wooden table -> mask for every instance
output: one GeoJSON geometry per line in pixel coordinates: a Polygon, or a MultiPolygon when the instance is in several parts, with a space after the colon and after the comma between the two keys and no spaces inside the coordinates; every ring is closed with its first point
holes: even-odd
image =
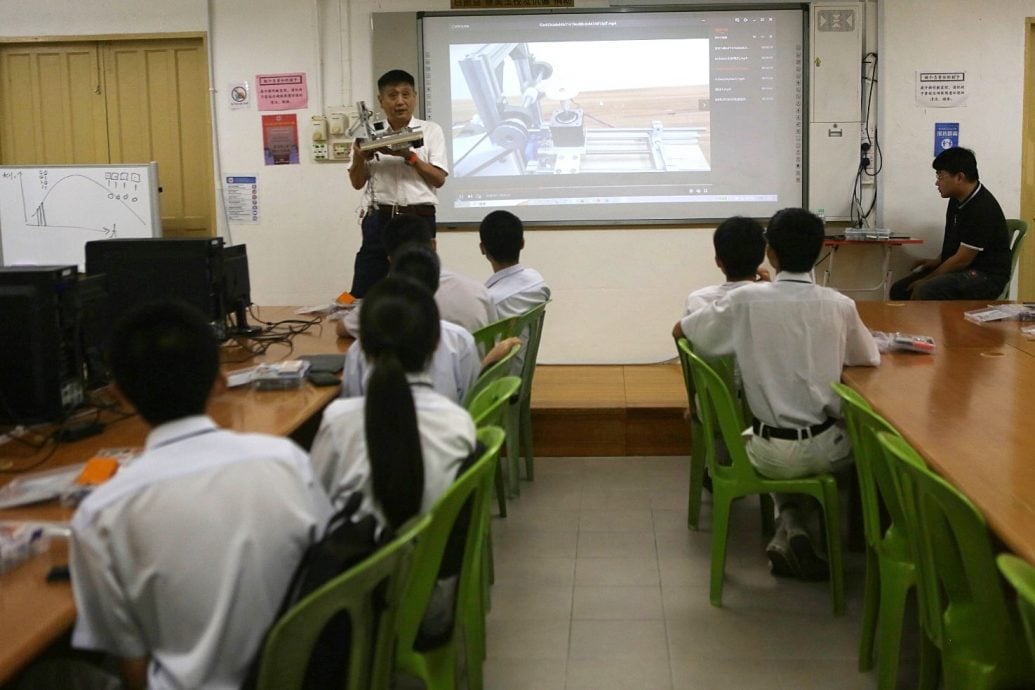
{"type": "MultiPolygon", "coordinates": [[[[75,606],[68,582],[47,584],[44,577],[52,565],[67,562],[67,545],[57,543],[49,553],[33,559],[0,576],[0,684],[7,682],[23,667],[70,629],[75,619],[75,606]]],[[[255,391],[248,387],[229,390],[215,398],[210,405],[209,413],[219,425],[236,430],[290,436],[318,418],[320,412],[340,392],[337,387],[315,387],[306,382],[301,389],[290,391],[255,391]]],[[[345,353],[352,341],[337,338],[333,324],[323,323],[293,337],[291,345],[274,344],[263,356],[249,357],[247,352],[237,347],[224,347],[223,354],[227,371],[265,361],[271,362],[306,354],[345,353]]],[[[60,446],[40,470],[84,461],[101,448],[142,446],[149,430],[141,418],[135,416],[110,425],[101,435],[60,446]]],[[[54,502],[0,511],[0,520],[69,520],[72,512],[54,502]]],[[[0,462],[13,462],[16,467],[33,461],[34,457],[23,444],[9,443],[0,448],[0,462]]],[[[254,311],[262,321],[309,318],[295,315],[293,307],[267,307],[254,311]]],[[[0,485],[15,477],[0,474],[0,485]]]]}
{"type": "Polygon", "coordinates": [[[932,468],[964,492],[984,514],[991,527],[1010,549],[1035,564],[1035,445],[1028,435],[1035,406],[1035,346],[1020,333],[1021,322],[974,324],[963,319],[963,311],[987,306],[987,301],[974,302],[909,302],[904,304],[865,302],[857,304],[864,322],[872,329],[933,336],[937,348],[932,355],[905,353],[884,354],[878,368],[853,367],[845,370],[844,381],[862,394],[880,414],[887,418],[926,460],[932,468]]]}
{"type": "Polygon", "coordinates": [[[882,248],[881,280],[871,287],[851,288],[838,288],[843,292],[867,292],[881,290],[884,300],[888,300],[891,283],[890,258],[892,248],[904,245],[922,244],[923,240],[918,238],[896,236],[880,239],[847,239],[844,235],[827,236],[823,246],[831,249],[827,257],[827,264],[823,275],[822,284],[826,286],[833,271],[835,258],[840,248],[846,246],[878,246],[882,248]]]}

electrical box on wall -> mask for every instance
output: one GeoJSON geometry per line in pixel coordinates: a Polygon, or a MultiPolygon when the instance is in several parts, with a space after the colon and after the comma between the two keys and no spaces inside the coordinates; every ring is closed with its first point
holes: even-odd
{"type": "Polygon", "coordinates": [[[811,59],[810,70],[809,151],[808,199],[812,211],[823,210],[827,220],[850,220],[852,192],[859,165],[861,115],[863,28],[863,8],[861,2],[814,2],[810,7],[811,59]]]}
{"type": "Polygon", "coordinates": [[[354,137],[351,130],[358,122],[358,114],[355,108],[350,106],[328,106],[325,115],[312,116],[312,157],[314,161],[320,162],[335,161],[347,163],[351,161],[351,154],[354,137]]]}

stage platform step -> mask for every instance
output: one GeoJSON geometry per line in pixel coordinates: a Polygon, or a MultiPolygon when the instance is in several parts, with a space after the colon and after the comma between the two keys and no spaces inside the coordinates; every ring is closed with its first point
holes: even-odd
{"type": "Polygon", "coordinates": [[[687,408],[686,395],[679,366],[674,363],[653,365],[539,365],[535,375],[531,403],[536,456],[582,456],[689,455],[689,431],[684,415],[687,408]]]}

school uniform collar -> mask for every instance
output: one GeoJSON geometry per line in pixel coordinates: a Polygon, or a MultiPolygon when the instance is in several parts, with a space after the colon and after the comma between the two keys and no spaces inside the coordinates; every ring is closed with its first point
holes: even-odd
{"type": "Polygon", "coordinates": [[[814,278],[811,272],[802,273],[798,273],[786,271],[781,271],[776,274],[775,282],[788,282],[814,284],[815,282],[814,278]]]}
{"type": "Polygon", "coordinates": [[[491,276],[486,283],[486,287],[491,287],[502,280],[508,277],[519,273],[524,270],[524,267],[519,263],[505,268],[498,271],[491,276]]]}
{"type": "Polygon", "coordinates": [[[410,373],[406,374],[406,379],[411,387],[427,387],[434,388],[434,383],[432,377],[429,371],[426,370],[418,373],[410,373]]]}
{"type": "Polygon", "coordinates": [[[150,451],[194,436],[215,431],[219,428],[214,421],[206,415],[196,415],[182,418],[162,424],[154,428],[148,435],[145,445],[145,449],[150,451]]]}

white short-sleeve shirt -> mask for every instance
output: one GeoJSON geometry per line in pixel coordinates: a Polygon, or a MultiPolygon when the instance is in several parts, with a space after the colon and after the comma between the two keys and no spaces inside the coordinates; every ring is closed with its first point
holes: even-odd
{"type": "MultiPolygon", "coordinates": [[[[381,524],[385,524],[385,519],[375,500],[364,426],[364,398],[335,399],[325,410],[311,453],[314,472],[335,505],[341,504],[352,492],[361,491],[363,499],[357,518],[370,514],[375,515],[381,524]]],[[[454,481],[461,463],[474,451],[476,443],[474,423],[466,410],[433,390],[427,377],[410,377],[421,442],[425,480],[421,511],[427,512],[454,481]]]]}
{"type": "Polygon", "coordinates": [[[207,416],[186,418],[156,427],[148,437],[144,454],[84,500],[73,516],[70,566],[78,616],[73,635],[74,647],[103,650],[124,658],[150,657],[148,687],[154,690],[177,688],[238,688],[274,616],[298,562],[308,545],[321,534],[330,513],[329,501],[315,480],[306,454],[288,439],[220,430],[207,416]]]}
{"type": "Polygon", "coordinates": [[[722,284],[707,286],[689,293],[684,306],[684,316],[688,315],[714,302],[727,294],[730,290],[750,284],[754,281],[729,281],[722,284]]]}
{"type": "Polygon", "coordinates": [[[840,418],[840,400],[830,386],[839,379],[845,365],[879,365],[880,358],[876,343],[860,318],[853,301],[835,290],[816,285],[810,274],[780,272],[774,282],[758,282],[730,290],[725,296],[685,317],[681,322],[682,331],[701,355],[708,357],[735,355],[750,408],[758,419],[769,426],[784,428],[802,428],[822,423],[829,417],[840,418]]]}
{"type": "MultiPolygon", "coordinates": [[[[368,187],[374,203],[381,204],[415,205],[422,204],[437,204],[436,190],[427,183],[412,166],[408,165],[401,156],[378,154],[366,163],[369,174],[368,187]]],[[[408,126],[421,132],[423,136],[423,146],[412,149],[421,159],[439,168],[448,174],[449,170],[443,129],[434,122],[411,118],[408,126]]]]}
{"type": "Polygon", "coordinates": [[[496,310],[496,318],[503,318],[522,314],[550,299],[551,292],[542,275],[536,270],[517,264],[496,272],[487,280],[485,284],[496,310]]]}
{"type": "MultiPolygon", "coordinates": [[[[478,350],[473,338],[467,330],[455,324],[442,320],[440,324],[440,339],[426,372],[430,377],[435,391],[461,405],[478,377],[481,367],[478,350]]],[[[343,376],[342,398],[365,396],[371,366],[362,352],[361,344],[358,340],[350,348],[346,354],[343,376]]]]}

